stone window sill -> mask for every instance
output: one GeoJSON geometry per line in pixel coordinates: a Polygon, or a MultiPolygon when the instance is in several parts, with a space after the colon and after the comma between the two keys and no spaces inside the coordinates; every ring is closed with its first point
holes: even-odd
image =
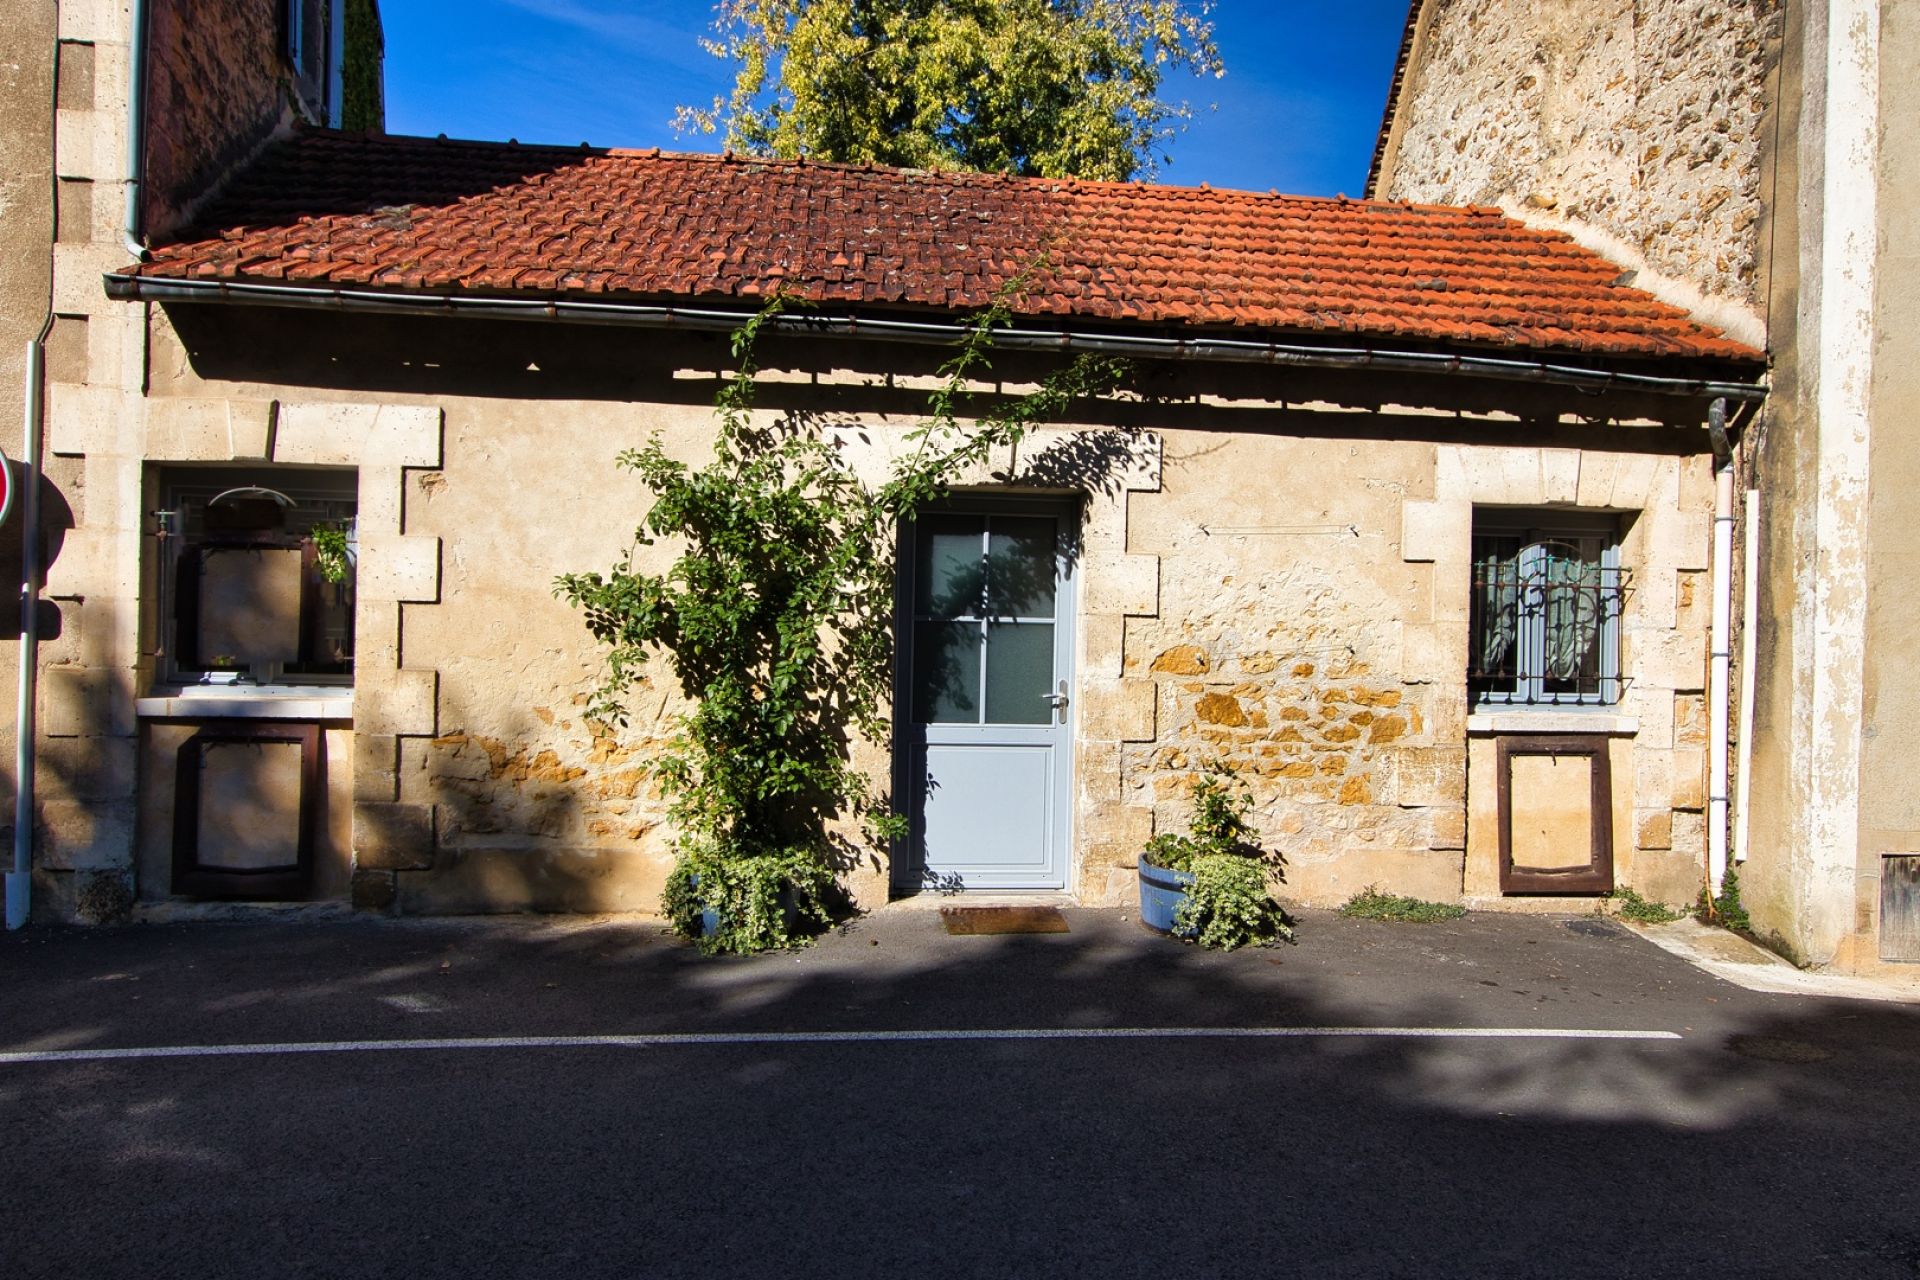
{"type": "Polygon", "coordinates": [[[143,719],[231,719],[311,721],[351,721],[353,717],[353,692],[351,688],[311,686],[236,686],[229,685],[156,692],[154,696],[136,699],[136,715],[143,719]]]}
{"type": "Polygon", "coordinates": [[[1622,736],[1637,735],[1639,728],[1638,718],[1604,710],[1541,709],[1508,709],[1470,713],[1467,719],[1467,733],[1472,734],[1600,734],[1622,736]]]}

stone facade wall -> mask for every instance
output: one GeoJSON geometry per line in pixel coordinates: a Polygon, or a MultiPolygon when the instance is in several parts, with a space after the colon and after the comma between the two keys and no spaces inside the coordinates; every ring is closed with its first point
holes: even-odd
{"type": "MultiPolygon", "coordinates": [[[[1920,313],[1920,3],[1882,1],[1879,37],[1879,147],[1877,156],[1876,269],[1873,308],[1871,486],[1869,501],[1866,640],[1862,717],[1862,796],[1854,926],[1878,943],[1881,863],[1886,854],[1920,853],[1920,793],[1912,784],[1912,763],[1920,751],[1920,682],[1914,675],[1911,654],[1920,614],[1913,573],[1920,560],[1920,446],[1912,426],[1920,417],[1920,335],[1915,334],[1914,317],[1920,313]]],[[[1860,945],[1859,962],[1878,960],[1879,948],[1860,945]]]]}
{"type": "MultiPolygon", "coordinates": [[[[1470,718],[1465,680],[1470,541],[1476,507],[1616,513],[1634,583],[1624,633],[1629,696],[1584,725],[1612,735],[1618,879],[1673,902],[1690,897],[1699,877],[1708,482],[1699,431],[1593,420],[1590,400],[1559,411],[1537,390],[1470,394],[1443,380],[1392,389],[1411,408],[1379,407],[1383,388],[1323,377],[1297,403],[1272,399],[1259,373],[1167,372],[1166,401],[1114,406],[1114,420],[1061,423],[985,464],[969,484],[1079,490],[1083,505],[1070,892],[1089,904],[1130,901],[1134,858],[1154,832],[1184,828],[1190,784],[1206,761],[1231,762],[1252,784],[1261,838],[1288,858],[1291,897],[1331,904],[1366,886],[1512,908],[1499,894],[1485,752],[1502,734],[1550,731],[1567,716],[1470,718]],[[1105,456],[1100,469],[1071,474],[1050,459],[1105,456]]],[[[80,465],[68,491],[80,513],[55,574],[63,599],[113,600],[127,622],[61,659],[53,734],[74,734],[73,754],[112,749],[117,800],[50,791],[48,871],[118,871],[144,901],[163,903],[177,719],[139,709],[151,683],[153,538],[136,517],[97,526],[88,476],[125,474],[150,486],[155,465],[199,462],[355,466],[360,480],[359,654],[350,725],[328,735],[328,860],[315,892],[400,911],[653,911],[671,857],[671,834],[652,762],[682,701],[664,680],[640,689],[626,730],[595,728],[580,713],[600,660],[578,617],[551,594],[556,573],[604,566],[620,555],[648,499],[611,459],[659,431],[677,457],[704,457],[724,350],[716,341],[504,324],[390,320],[187,306],[152,313],[150,389],[129,420],[88,413],[87,387],[62,387],[54,451],[80,465]],[[113,565],[140,566],[114,598],[113,565]]],[[[876,471],[914,423],[933,353],[800,342],[767,357],[766,411],[828,414],[862,471],[876,471]]],[[[847,875],[859,902],[885,901],[889,868],[873,849],[847,875]]],[[[884,780],[887,744],[863,744],[857,758],[884,780]]],[[[77,878],[50,895],[70,914],[77,878]]]]}
{"type": "Polygon", "coordinates": [[[1777,62],[1783,0],[1425,0],[1430,10],[1413,55],[1377,193],[1387,199],[1498,206],[1534,223],[1594,228],[1611,241],[1612,257],[1695,287],[1707,296],[1752,306],[1760,301],[1758,236],[1768,80],[1777,62]]]}

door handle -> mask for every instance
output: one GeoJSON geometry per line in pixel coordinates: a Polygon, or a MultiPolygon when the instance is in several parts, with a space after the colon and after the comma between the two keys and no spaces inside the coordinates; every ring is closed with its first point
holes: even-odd
{"type": "Polygon", "coordinates": [[[1061,680],[1056,692],[1043,693],[1040,697],[1049,703],[1050,707],[1056,711],[1063,710],[1068,704],[1067,681],[1061,680]]]}

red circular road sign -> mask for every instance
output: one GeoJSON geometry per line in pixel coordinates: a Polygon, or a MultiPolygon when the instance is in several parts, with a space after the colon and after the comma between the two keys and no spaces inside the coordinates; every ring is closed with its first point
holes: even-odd
{"type": "Polygon", "coordinates": [[[16,487],[12,461],[5,456],[4,451],[0,451],[0,524],[4,524],[11,511],[16,487]]]}

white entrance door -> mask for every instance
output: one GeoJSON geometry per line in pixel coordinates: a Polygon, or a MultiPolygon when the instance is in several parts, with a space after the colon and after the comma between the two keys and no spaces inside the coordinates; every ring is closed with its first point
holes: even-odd
{"type": "Polygon", "coordinates": [[[896,684],[896,785],[911,818],[911,833],[895,865],[896,887],[980,890],[1059,890],[1066,884],[1070,822],[1070,724],[1073,512],[1058,504],[1008,499],[975,507],[959,500],[907,523],[902,534],[899,680],[896,684]]]}

